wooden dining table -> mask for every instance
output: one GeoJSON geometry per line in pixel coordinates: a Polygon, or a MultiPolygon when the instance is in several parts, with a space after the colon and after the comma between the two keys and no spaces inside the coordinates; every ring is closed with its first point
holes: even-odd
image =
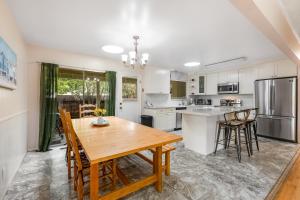
{"type": "Polygon", "coordinates": [[[183,139],[182,137],[174,134],[169,133],[142,125],[134,122],[123,119],[112,116],[104,118],[109,121],[109,125],[104,127],[96,127],[91,124],[94,121],[98,119],[94,117],[88,118],[73,119],[72,121],[75,132],[90,163],[90,200],[100,199],[102,200],[107,199],[118,199],[149,185],[154,184],[157,191],[161,192],[163,188],[162,171],[162,146],[168,144],[177,142],[183,139]],[[98,168],[99,163],[137,153],[141,151],[150,149],[151,148],[156,148],[154,170],[153,174],[136,182],[131,183],[104,195],[100,195],[99,175],[98,168]]]}

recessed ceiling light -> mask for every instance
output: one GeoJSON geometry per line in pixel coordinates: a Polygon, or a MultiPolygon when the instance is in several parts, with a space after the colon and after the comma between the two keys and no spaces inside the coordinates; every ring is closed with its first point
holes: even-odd
{"type": "Polygon", "coordinates": [[[183,65],[186,67],[193,67],[200,66],[200,62],[188,62],[183,65]]]}
{"type": "Polygon", "coordinates": [[[119,54],[123,52],[124,50],[124,49],[118,46],[112,45],[106,45],[102,47],[102,50],[108,53],[117,54],[119,54]]]}

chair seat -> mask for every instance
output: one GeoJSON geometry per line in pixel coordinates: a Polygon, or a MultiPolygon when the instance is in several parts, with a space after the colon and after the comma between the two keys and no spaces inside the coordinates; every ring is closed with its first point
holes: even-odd
{"type": "MultiPolygon", "coordinates": [[[[176,148],[174,146],[170,145],[166,144],[168,145],[164,145],[162,148],[162,153],[166,153],[166,152],[175,150],[176,148]]],[[[157,152],[156,151],[156,148],[152,148],[149,150],[153,153],[157,152]]]]}

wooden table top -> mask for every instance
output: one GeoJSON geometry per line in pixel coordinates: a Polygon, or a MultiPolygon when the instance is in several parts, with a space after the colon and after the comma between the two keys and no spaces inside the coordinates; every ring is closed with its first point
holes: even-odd
{"type": "Polygon", "coordinates": [[[74,129],[79,140],[83,148],[84,149],[91,164],[100,162],[116,158],[135,153],[140,151],[159,146],[167,144],[176,142],[182,140],[182,137],[174,134],[169,133],[156,129],[141,125],[140,124],[116,117],[104,117],[109,121],[110,125],[105,127],[95,127],[91,125],[92,120],[93,121],[98,119],[94,117],[90,118],[72,119],[74,129]]]}

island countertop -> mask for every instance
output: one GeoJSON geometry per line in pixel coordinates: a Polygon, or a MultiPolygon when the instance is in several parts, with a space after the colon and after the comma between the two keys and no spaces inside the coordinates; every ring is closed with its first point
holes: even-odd
{"type": "Polygon", "coordinates": [[[254,107],[246,106],[237,107],[227,106],[218,107],[210,106],[199,106],[195,107],[188,107],[187,110],[179,110],[175,112],[184,114],[193,115],[197,115],[210,117],[211,116],[215,116],[222,115],[225,113],[244,110],[253,108],[254,107]]]}

